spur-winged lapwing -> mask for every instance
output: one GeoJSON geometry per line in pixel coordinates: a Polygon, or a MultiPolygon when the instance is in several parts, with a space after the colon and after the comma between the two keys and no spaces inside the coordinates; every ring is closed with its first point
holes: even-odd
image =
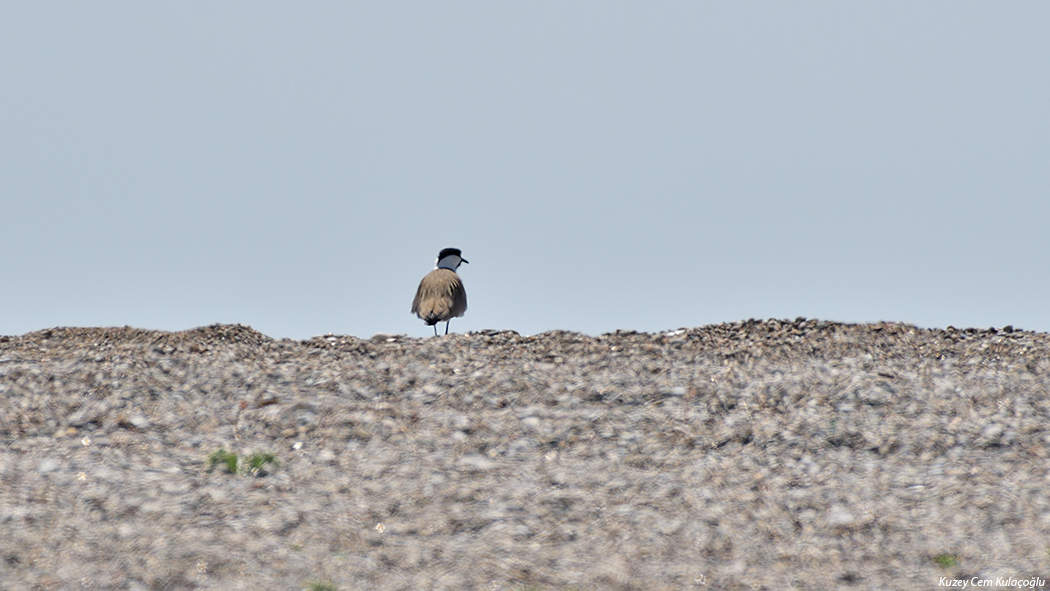
{"type": "Polygon", "coordinates": [[[454,248],[445,248],[438,255],[435,268],[421,280],[410,311],[424,320],[427,325],[434,326],[435,336],[437,335],[437,323],[445,321],[447,335],[451,318],[463,316],[467,308],[467,299],[465,289],[456,271],[461,263],[469,263],[461,255],[461,250],[454,248]]]}

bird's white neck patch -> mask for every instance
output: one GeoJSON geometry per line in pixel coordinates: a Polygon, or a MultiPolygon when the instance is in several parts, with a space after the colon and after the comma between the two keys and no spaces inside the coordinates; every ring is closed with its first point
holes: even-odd
{"type": "Polygon", "coordinates": [[[435,268],[442,268],[455,271],[462,262],[462,257],[455,255],[449,255],[437,261],[435,268]]]}

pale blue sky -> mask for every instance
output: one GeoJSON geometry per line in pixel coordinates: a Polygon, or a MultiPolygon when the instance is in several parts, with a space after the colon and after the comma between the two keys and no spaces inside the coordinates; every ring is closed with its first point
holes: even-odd
{"type": "Polygon", "coordinates": [[[306,338],[317,334],[432,333],[408,311],[417,284],[443,247],[461,247],[470,309],[452,330],[512,329],[528,335],[555,328],[598,334],[618,329],[653,331],[747,319],[808,317],[853,322],[892,320],[927,326],[1050,328],[1050,2],[565,3],[254,2],[3,3],[0,16],[0,335],[58,326],[130,326],[176,330],[219,322],[248,324],[273,337],[306,338]]]}

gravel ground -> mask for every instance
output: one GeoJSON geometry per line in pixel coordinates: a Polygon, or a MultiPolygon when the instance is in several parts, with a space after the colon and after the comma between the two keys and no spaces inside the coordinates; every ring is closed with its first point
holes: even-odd
{"type": "Polygon", "coordinates": [[[528,337],[493,331],[434,338],[324,336],[305,341],[275,340],[244,326],[220,325],[174,333],[122,328],[57,328],[0,340],[0,589],[447,590],[934,589],[951,579],[999,582],[1050,580],[1050,422],[1050,334],[1011,330],[929,330],[895,323],[850,325],[800,319],[739,322],[656,334],[621,332],[595,337],[558,331],[528,337]],[[272,453],[279,464],[233,474],[208,460],[220,448],[241,456],[272,453]]]}

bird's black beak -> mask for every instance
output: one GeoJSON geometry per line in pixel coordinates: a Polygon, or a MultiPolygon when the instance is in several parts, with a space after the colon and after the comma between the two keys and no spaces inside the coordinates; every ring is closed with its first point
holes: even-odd
{"type": "Polygon", "coordinates": [[[461,258],[461,262],[464,263],[468,263],[469,265],[469,261],[466,260],[461,258]]]}

